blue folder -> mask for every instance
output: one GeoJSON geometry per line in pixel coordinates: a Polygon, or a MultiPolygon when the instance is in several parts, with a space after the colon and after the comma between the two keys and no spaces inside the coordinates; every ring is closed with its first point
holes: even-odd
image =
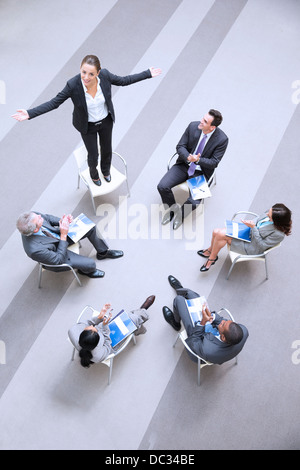
{"type": "Polygon", "coordinates": [[[137,329],[135,324],[124,310],[121,310],[108,324],[110,331],[110,337],[112,342],[111,346],[114,348],[116,346],[127,337],[137,329]]]}
{"type": "Polygon", "coordinates": [[[247,242],[251,242],[251,229],[243,223],[230,220],[226,220],[226,235],[233,238],[242,240],[247,242]]]}

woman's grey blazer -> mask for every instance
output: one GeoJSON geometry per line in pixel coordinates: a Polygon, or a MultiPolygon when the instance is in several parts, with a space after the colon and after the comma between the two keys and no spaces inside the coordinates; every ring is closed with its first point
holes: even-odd
{"type": "MultiPolygon", "coordinates": [[[[114,351],[111,345],[110,332],[108,325],[104,325],[102,319],[91,317],[91,312],[88,308],[87,310],[80,319],[80,322],[71,327],[68,333],[70,341],[77,350],[80,351],[79,339],[81,334],[85,329],[87,327],[92,325],[96,327],[100,339],[98,345],[92,351],[92,360],[94,363],[98,363],[106,359],[114,351]]],[[[130,311],[128,314],[131,319],[139,329],[143,323],[149,319],[149,315],[144,308],[130,311]]]]}
{"type": "Polygon", "coordinates": [[[251,228],[251,242],[245,242],[241,240],[232,239],[230,250],[241,254],[254,255],[260,254],[269,248],[273,247],[283,241],[285,234],[276,228],[272,222],[272,224],[264,225],[259,228],[257,227],[257,223],[266,217],[266,212],[255,219],[254,220],[256,224],[255,227],[251,228]]]}

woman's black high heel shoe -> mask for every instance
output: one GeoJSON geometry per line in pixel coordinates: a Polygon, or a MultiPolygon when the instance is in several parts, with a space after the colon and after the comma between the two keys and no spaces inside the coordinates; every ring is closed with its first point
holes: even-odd
{"type": "Polygon", "coordinates": [[[215,264],[215,263],[218,259],[218,255],[214,260],[210,259],[208,259],[206,263],[200,268],[200,272],[205,272],[209,270],[211,266],[215,264]],[[207,264],[210,260],[211,263],[209,267],[207,267],[207,264]]]}
{"type": "Polygon", "coordinates": [[[197,254],[205,258],[209,258],[209,257],[211,253],[208,249],[204,249],[206,250],[201,250],[197,251],[197,254]],[[208,252],[209,254],[208,256],[203,253],[208,252]]]}

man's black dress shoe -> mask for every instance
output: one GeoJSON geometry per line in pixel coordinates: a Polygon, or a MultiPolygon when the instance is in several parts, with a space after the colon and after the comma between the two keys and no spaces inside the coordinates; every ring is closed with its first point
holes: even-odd
{"type": "Polygon", "coordinates": [[[101,186],[101,180],[99,179],[96,180],[92,179],[93,183],[98,186],[101,186]]]}
{"type": "Polygon", "coordinates": [[[178,210],[175,214],[174,220],[173,223],[173,230],[177,230],[182,224],[183,222],[183,217],[182,210],[178,210]]]}
{"type": "Polygon", "coordinates": [[[147,310],[154,302],[155,301],[155,297],[156,296],[152,295],[148,297],[145,301],[140,308],[143,309],[143,308],[147,310]]]}
{"type": "Polygon", "coordinates": [[[176,291],[176,289],[184,287],[181,284],[174,276],[170,275],[168,277],[168,280],[172,288],[173,287],[176,291]]]}
{"type": "Polygon", "coordinates": [[[109,183],[110,181],[111,183],[111,175],[107,175],[109,176],[104,176],[105,181],[109,183]]]}
{"type": "Polygon", "coordinates": [[[117,250],[108,250],[105,252],[101,253],[97,253],[97,259],[100,260],[108,258],[112,259],[121,257],[124,255],[123,251],[117,250]]]}
{"type": "Polygon", "coordinates": [[[179,331],[181,328],[181,324],[176,322],[174,316],[173,312],[166,306],[164,306],[162,310],[163,312],[164,317],[167,323],[168,323],[177,331],[179,331]]]}
{"type": "Polygon", "coordinates": [[[78,269],[78,273],[82,275],[84,275],[90,278],[103,278],[105,274],[105,272],[97,269],[94,271],[90,273],[85,273],[78,269]]]}
{"type": "Polygon", "coordinates": [[[180,208],[179,204],[175,203],[170,207],[168,209],[163,217],[162,221],[162,225],[167,225],[165,224],[170,223],[174,216],[180,209],[180,208]]]}

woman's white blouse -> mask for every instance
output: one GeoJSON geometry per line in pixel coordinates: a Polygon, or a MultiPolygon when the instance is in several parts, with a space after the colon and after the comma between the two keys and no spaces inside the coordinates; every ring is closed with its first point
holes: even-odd
{"type": "Polygon", "coordinates": [[[88,113],[88,122],[96,122],[103,119],[108,115],[108,111],[104,96],[100,86],[100,81],[97,76],[97,90],[96,94],[94,98],[89,94],[86,87],[82,81],[82,83],[85,94],[86,101],[88,113]]]}

